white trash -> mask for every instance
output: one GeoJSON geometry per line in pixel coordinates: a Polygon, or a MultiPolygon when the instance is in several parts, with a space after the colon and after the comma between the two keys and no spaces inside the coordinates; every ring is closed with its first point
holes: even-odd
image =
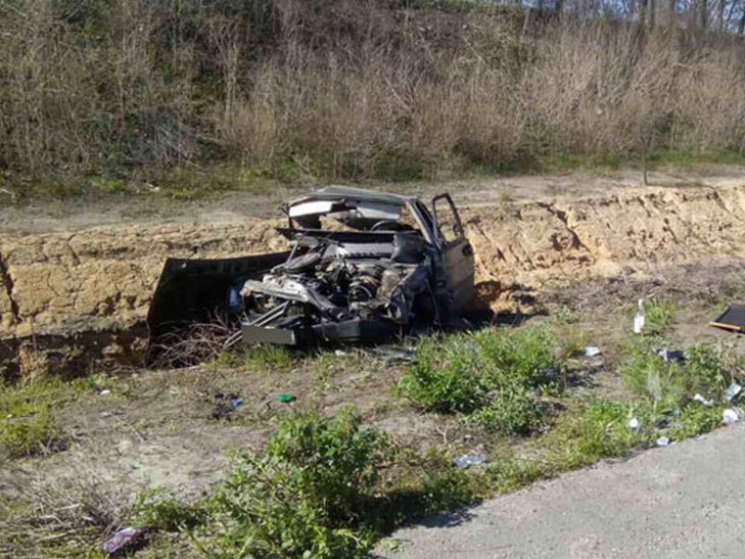
{"type": "Polygon", "coordinates": [[[634,430],[638,430],[640,427],[640,423],[638,419],[639,418],[634,417],[628,421],[627,425],[630,429],[634,430]]]}
{"type": "Polygon", "coordinates": [[[724,394],[724,398],[727,402],[731,402],[734,398],[738,396],[742,390],[742,386],[741,386],[734,381],[727,389],[724,394]]]}
{"type": "Polygon", "coordinates": [[[723,411],[723,422],[727,425],[731,425],[741,421],[743,416],[743,411],[739,408],[728,408],[723,411]]]}
{"type": "Polygon", "coordinates": [[[638,299],[638,309],[634,319],[633,328],[633,332],[636,334],[640,334],[645,326],[644,299],[638,299]]]}
{"type": "Polygon", "coordinates": [[[656,445],[659,447],[665,447],[669,446],[671,442],[669,438],[664,436],[660,437],[656,440],[656,445]]]}
{"type": "Polygon", "coordinates": [[[713,401],[709,399],[707,399],[700,394],[696,393],[693,398],[693,400],[698,402],[705,406],[710,407],[714,405],[713,401]]]}

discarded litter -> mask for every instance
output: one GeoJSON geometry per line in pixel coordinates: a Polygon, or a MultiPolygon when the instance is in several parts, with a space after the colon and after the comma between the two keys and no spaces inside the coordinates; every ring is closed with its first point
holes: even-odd
{"type": "Polygon", "coordinates": [[[727,425],[731,425],[741,421],[743,416],[743,411],[739,408],[728,408],[723,411],[723,422],[727,425]]]}
{"type": "Polygon", "coordinates": [[[484,464],[486,462],[486,458],[482,455],[472,454],[465,454],[460,457],[454,460],[454,464],[459,468],[468,468],[469,466],[476,465],[484,464]]]}
{"type": "Polygon", "coordinates": [[[633,328],[633,332],[637,334],[641,333],[645,325],[644,299],[638,299],[638,309],[634,319],[633,328]]]}
{"type": "Polygon", "coordinates": [[[110,390],[106,389],[102,390],[99,393],[100,396],[105,396],[110,394],[111,392],[110,390]]]}
{"type": "Polygon", "coordinates": [[[660,437],[656,440],[656,445],[659,447],[665,447],[669,446],[671,442],[669,438],[664,436],[660,437]]]}
{"type": "Polygon", "coordinates": [[[696,393],[693,398],[693,400],[698,402],[705,406],[710,407],[714,405],[714,402],[711,400],[706,398],[700,394],[696,393]]]}
{"type": "Polygon", "coordinates": [[[661,348],[663,349],[654,350],[654,353],[663,358],[666,362],[675,361],[685,361],[685,355],[683,351],[679,350],[671,350],[667,348],[661,348]]]}
{"type": "Polygon", "coordinates": [[[102,550],[106,553],[112,555],[117,553],[128,547],[133,548],[143,543],[148,529],[141,527],[127,527],[116,532],[102,544],[102,550]]]}
{"type": "Polygon", "coordinates": [[[227,395],[221,392],[214,395],[216,403],[212,415],[212,419],[230,419],[230,416],[233,411],[244,402],[243,398],[236,394],[231,394],[227,395]]]}
{"type": "Polygon", "coordinates": [[[725,312],[709,323],[710,326],[728,330],[741,333],[745,333],[745,305],[729,305],[725,312]]]}
{"type": "Polygon", "coordinates": [[[346,352],[342,350],[338,349],[334,352],[336,357],[343,357],[347,355],[347,352],[346,352]]]}
{"type": "Polygon", "coordinates": [[[296,396],[291,393],[283,393],[278,396],[278,401],[282,403],[290,403],[296,400],[296,396]]]}
{"type": "Polygon", "coordinates": [[[600,348],[593,346],[589,346],[584,348],[584,355],[588,357],[593,357],[601,354],[602,353],[600,349],[600,348]]]}
{"type": "Polygon", "coordinates": [[[734,398],[738,396],[742,390],[742,386],[741,386],[734,381],[726,390],[724,394],[724,398],[727,402],[731,402],[734,398]]]}
{"type": "Polygon", "coordinates": [[[628,421],[627,425],[630,429],[634,430],[638,430],[640,427],[640,423],[638,419],[639,418],[634,417],[628,421]]]}

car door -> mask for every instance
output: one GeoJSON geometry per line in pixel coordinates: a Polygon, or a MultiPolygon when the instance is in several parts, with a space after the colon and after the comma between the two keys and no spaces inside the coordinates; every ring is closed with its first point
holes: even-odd
{"type": "Polygon", "coordinates": [[[438,236],[448,279],[448,287],[454,301],[459,310],[467,309],[475,297],[475,275],[474,252],[472,246],[466,237],[460,218],[454,203],[449,194],[440,194],[432,199],[432,212],[435,223],[435,231],[438,236]]]}

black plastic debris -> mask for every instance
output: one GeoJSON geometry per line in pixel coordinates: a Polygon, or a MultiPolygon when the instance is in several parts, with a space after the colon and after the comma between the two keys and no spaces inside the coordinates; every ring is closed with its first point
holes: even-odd
{"type": "Polygon", "coordinates": [[[679,350],[672,350],[667,348],[655,349],[654,353],[663,358],[666,362],[677,361],[685,361],[685,355],[683,351],[679,350]]]}
{"type": "Polygon", "coordinates": [[[709,323],[710,326],[740,333],[745,333],[745,305],[739,304],[733,304],[728,306],[725,312],[718,317],[713,321],[709,323]]]}
{"type": "Polygon", "coordinates": [[[214,395],[215,403],[215,407],[211,415],[212,418],[217,420],[222,419],[230,419],[231,414],[244,402],[243,398],[236,394],[225,395],[225,394],[221,392],[214,395]]]}

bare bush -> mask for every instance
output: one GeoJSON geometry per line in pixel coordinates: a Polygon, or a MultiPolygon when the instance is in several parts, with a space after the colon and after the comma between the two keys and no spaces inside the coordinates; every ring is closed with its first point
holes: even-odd
{"type": "Polygon", "coordinates": [[[90,2],[66,12],[50,0],[31,0],[0,18],[0,166],[30,174],[52,172],[126,174],[138,169],[165,168],[221,159],[280,175],[288,168],[323,177],[428,177],[481,165],[501,167],[568,153],[589,157],[635,157],[640,150],[671,149],[702,153],[745,148],[745,49],[740,39],[662,26],[645,29],[639,23],[473,11],[458,14],[396,9],[381,0],[332,0],[319,6],[299,0],[263,0],[247,11],[227,7],[220,12],[197,8],[156,11],[146,2],[90,2]]]}

